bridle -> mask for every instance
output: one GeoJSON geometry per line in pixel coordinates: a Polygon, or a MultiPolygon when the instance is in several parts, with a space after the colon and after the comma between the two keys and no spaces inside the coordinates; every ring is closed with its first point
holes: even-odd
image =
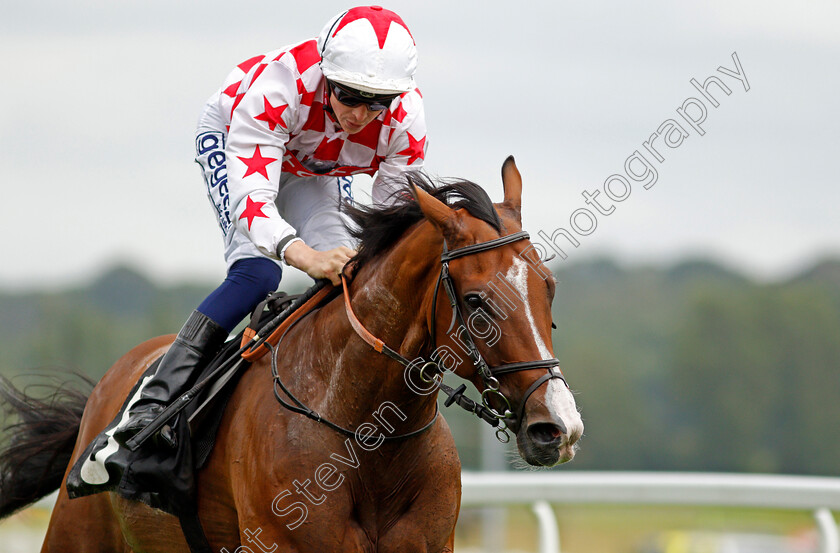
{"type": "MultiPolygon", "coordinates": [[[[435,289],[431,317],[431,330],[433,346],[435,341],[435,326],[437,298],[441,284],[447,293],[453,313],[448,335],[457,323],[464,329],[465,338],[462,343],[469,353],[477,372],[484,382],[485,388],[481,394],[481,404],[465,396],[466,384],[454,389],[442,382],[442,375],[447,369],[442,369],[437,361],[426,362],[418,369],[418,362],[408,360],[369,332],[357,318],[350,303],[346,279],[342,276],[346,312],[351,325],[359,336],[376,350],[415,372],[427,383],[437,383],[438,389],[447,395],[444,405],[448,407],[455,403],[496,428],[496,437],[503,442],[509,441],[507,422],[522,421],[525,406],[529,398],[544,382],[556,378],[566,382],[559,368],[557,358],[511,363],[489,368],[476,346],[462,315],[449,268],[449,262],[454,259],[483,252],[521,240],[529,238],[528,232],[521,231],[516,233],[480,243],[449,250],[444,239],[440,273],[435,289]],[[549,372],[532,383],[525,393],[516,414],[511,413],[509,400],[501,393],[498,377],[515,372],[542,368],[549,372]],[[501,412],[492,405],[493,398],[504,406],[501,412]],[[435,375],[427,375],[426,370],[433,370],[435,375]]],[[[262,330],[263,337],[254,336],[236,353],[169,406],[150,424],[126,444],[132,451],[162,428],[171,417],[182,410],[216,376],[231,369],[231,364],[247,351],[253,351],[263,345],[271,351],[271,367],[275,397],[282,406],[327,426],[340,433],[364,442],[372,437],[333,423],[298,400],[280,379],[277,360],[279,346],[288,332],[308,314],[314,312],[310,310],[286,327],[272,346],[270,337],[284,318],[282,314],[262,330]],[[284,399],[284,394],[291,402],[284,399]]],[[[425,425],[416,430],[396,436],[384,436],[385,440],[396,441],[416,436],[430,429],[434,424],[439,413],[436,403],[434,415],[425,425]]],[[[311,289],[297,305],[293,304],[287,311],[293,312],[323,286],[323,283],[311,289]]]]}
{"type": "Polygon", "coordinates": [[[482,378],[485,388],[481,393],[481,404],[463,396],[466,385],[462,384],[455,390],[442,382],[441,374],[448,371],[440,368],[439,360],[429,361],[417,369],[417,362],[410,361],[372,335],[357,318],[351,307],[346,281],[343,280],[346,311],[351,324],[358,335],[376,350],[412,370],[419,370],[420,379],[428,383],[437,381],[440,389],[449,396],[444,405],[449,406],[454,402],[497,428],[495,437],[503,442],[509,441],[507,422],[522,421],[525,405],[532,394],[545,382],[556,378],[566,382],[559,368],[559,360],[555,358],[540,360],[519,362],[490,367],[480,353],[461,312],[455,287],[450,273],[449,262],[455,259],[488,251],[512,243],[530,238],[525,230],[499,238],[450,250],[444,238],[441,258],[441,271],[435,287],[431,317],[432,352],[435,352],[435,324],[438,292],[442,285],[448,296],[452,311],[452,317],[447,336],[451,333],[457,322],[459,326],[458,335],[463,334],[464,338],[459,340],[471,359],[478,375],[482,378]],[[499,376],[532,369],[546,369],[547,373],[532,383],[525,393],[516,414],[512,413],[510,401],[500,390],[499,376]],[[500,411],[494,406],[494,402],[502,406],[500,411]],[[425,371],[433,371],[435,375],[428,375],[425,371]]]}

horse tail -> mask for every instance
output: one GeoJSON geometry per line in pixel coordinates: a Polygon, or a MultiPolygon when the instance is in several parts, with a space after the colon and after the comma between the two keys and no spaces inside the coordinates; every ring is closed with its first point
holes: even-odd
{"type": "Polygon", "coordinates": [[[53,378],[51,382],[30,387],[41,389],[42,393],[35,396],[29,395],[28,390],[19,390],[6,378],[0,376],[0,397],[4,404],[5,418],[0,431],[0,520],[45,496],[60,486],[73,452],[87,398],[94,385],[92,381],[81,375],[77,375],[87,389],[87,393],[69,387],[67,379],[53,378]],[[16,414],[17,422],[9,422],[16,414]]]}

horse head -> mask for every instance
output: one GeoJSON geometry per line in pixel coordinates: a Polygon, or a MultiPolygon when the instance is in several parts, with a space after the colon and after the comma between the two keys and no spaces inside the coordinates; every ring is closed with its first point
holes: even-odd
{"type": "Polygon", "coordinates": [[[441,270],[428,318],[434,349],[432,356],[442,368],[472,382],[481,393],[484,404],[516,434],[519,453],[531,465],[550,466],[572,459],[584,428],[573,395],[560,372],[553,354],[551,305],[556,283],[550,271],[544,266],[521,226],[521,176],[510,156],[502,167],[504,202],[494,205],[497,217],[476,217],[470,210],[447,204],[419,187],[411,188],[423,214],[443,239],[441,270]]]}

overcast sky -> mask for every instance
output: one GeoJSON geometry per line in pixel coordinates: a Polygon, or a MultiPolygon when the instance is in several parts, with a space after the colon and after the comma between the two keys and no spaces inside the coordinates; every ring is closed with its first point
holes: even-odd
{"type": "MultiPolygon", "coordinates": [[[[483,185],[494,199],[501,199],[500,163],[513,153],[524,178],[523,221],[532,234],[592,226],[582,208],[588,208],[598,226],[588,235],[578,234],[579,248],[563,242],[570,263],[606,253],[629,263],[667,263],[702,254],[765,279],[783,276],[826,254],[840,254],[837,162],[840,142],[840,3],[833,1],[768,1],[528,2],[412,0],[384,4],[402,15],[418,43],[420,64],[417,79],[425,98],[430,145],[425,166],[432,175],[466,177],[483,185]],[[604,183],[613,174],[627,175],[624,161],[638,149],[658,172],[658,181],[648,189],[635,181],[623,202],[611,202],[603,193],[604,183]],[[728,96],[711,86],[720,106],[708,107],[702,136],[676,112],[688,98],[702,98],[689,79],[704,81],[714,74],[732,90],[728,96]],[[664,161],[658,162],[642,144],[671,118],[689,131],[678,147],[656,145],[664,161]],[[736,69],[732,54],[736,52],[749,86],[717,69],[736,69]],[[597,191],[608,216],[587,205],[582,194],[597,191]]],[[[189,279],[220,280],[224,274],[221,240],[193,155],[193,131],[201,106],[233,66],[250,56],[317,35],[328,18],[351,5],[343,2],[214,1],[174,2],[5,1],[0,25],[0,159],[3,171],[1,288],[78,283],[117,262],[127,262],[165,282],[189,279]]]]}

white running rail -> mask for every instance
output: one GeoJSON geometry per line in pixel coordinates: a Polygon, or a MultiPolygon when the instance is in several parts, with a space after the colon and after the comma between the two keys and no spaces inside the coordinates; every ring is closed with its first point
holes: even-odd
{"type": "MultiPolygon", "coordinates": [[[[747,507],[774,509],[799,509],[813,512],[821,538],[821,553],[840,553],[840,533],[832,511],[840,511],[840,478],[746,474],[649,472],[462,472],[462,507],[517,504],[530,505],[538,520],[540,553],[560,553],[560,542],[557,522],[550,503],[620,504],[747,507]]],[[[57,494],[53,493],[37,503],[41,508],[52,508],[57,494]]]]}
{"type": "Polygon", "coordinates": [[[840,553],[840,532],[831,511],[840,511],[840,478],[745,474],[643,472],[463,472],[462,477],[462,506],[478,506],[516,504],[532,505],[540,528],[540,553],[559,553],[559,535],[550,503],[564,503],[662,505],[756,507],[771,509],[799,509],[813,511],[821,538],[821,553],[840,553]]]}

